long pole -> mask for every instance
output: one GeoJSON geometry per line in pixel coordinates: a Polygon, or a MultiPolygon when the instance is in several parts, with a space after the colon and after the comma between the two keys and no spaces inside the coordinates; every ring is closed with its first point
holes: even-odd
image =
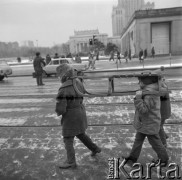
{"type": "Polygon", "coordinates": [[[38,40],[36,40],[36,43],[38,49],[38,40]]]}

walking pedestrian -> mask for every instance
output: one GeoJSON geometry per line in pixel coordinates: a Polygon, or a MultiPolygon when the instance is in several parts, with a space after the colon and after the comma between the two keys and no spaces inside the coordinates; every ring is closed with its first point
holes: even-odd
{"type": "Polygon", "coordinates": [[[163,76],[162,71],[164,71],[164,67],[162,66],[160,70],[156,70],[155,72],[162,74],[160,79],[161,87],[162,94],[160,98],[161,102],[161,106],[160,110],[161,114],[161,122],[159,134],[162,142],[165,147],[167,148],[167,140],[168,136],[165,131],[163,125],[164,127],[164,124],[166,120],[166,119],[170,118],[171,114],[171,106],[170,97],[169,95],[167,83],[166,83],[164,75],[163,76]]]}
{"type": "Polygon", "coordinates": [[[46,56],[46,64],[48,65],[50,63],[51,59],[50,55],[48,53],[46,56]]]}
{"type": "MultiPolygon", "coordinates": [[[[56,99],[57,101],[56,106],[56,110],[55,110],[58,116],[62,115],[61,121],[62,129],[62,134],[64,142],[67,155],[67,157],[66,161],[60,164],[58,168],[64,169],[76,167],[76,163],[75,152],[73,145],[74,140],[75,136],[90,150],[91,150],[91,156],[95,156],[96,154],[101,152],[101,149],[94,143],[92,141],[88,135],[85,132],[87,128],[87,118],[85,108],[83,104],[83,96],[82,96],[76,92],[73,86],[73,81],[72,77],[74,77],[76,72],[72,67],[67,64],[63,64],[59,66],[58,66],[56,70],[59,78],[62,84],[60,88],[59,89],[56,99]]],[[[84,90],[82,82],[77,78],[73,80],[75,80],[76,85],[80,92],[84,93],[84,90]]]]}
{"type": "MultiPolygon", "coordinates": [[[[164,130],[164,127],[163,127],[166,120],[167,119],[171,116],[171,106],[169,92],[165,92],[160,98],[161,102],[161,124],[159,134],[163,144],[167,149],[167,143],[166,138],[167,140],[168,136],[164,130]]],[[[162,90],[167,91],[168,89],[168,87],[166,83],[165,84],[165,79],[163,78],[162,77],[161,82],[162,90]]]]}
{"type": "Polygon", "coordinates": [[[127,64],[128,62],[128,51],[126,49],[124,55],[126,62],[127,64]]]}
{"type": "Polygon", "coordinates": [[[154,45],[151,50],[152,57],[154,58],[155,56],[155,50],[154,45]]]}
{"type": "Polygon", "coordinates": [[[136,130],[135,140],[131,151],[128,157],[124,157],[127,161],[129,163],[133,163],[137,162],[138,159],[140,154],[145,137],[147,137],[149,142],[154,150],[158,156],[159,159],[154,162],[157,165],[160,161],[160,166],[163,167],[167,166],[168,160],[169,158],[166,150],[163,144],[159,135],[160,125],[161,121],[160,108],[160,98],[158,95],[152,94],[150,93],[155,92],[159,89],[158,84],[158,77],[156,76],[144,76],[139,78],[139,84],[141,89],[140,90],[136,92],[136,95],[134,99],[135,111],[134,123],[134,127],[136,130]]]}
{"type": "Polygon", "coordinates": [[[77,55],[76,53],[76,55],[75,59],[76,63],[81,63],[82,61],[81,62],[81,58],[78,53],[77,55]]]}
{"type": "Polygon", "coordinates": [[[96,54],[95,52],[96,56],[96,60],[99,60],[99,51],[100,50],[96,49],[96,54]]]}
{"type": "Polygon", "coordinates": [[[92,61],[93,57],[91,53],[92,52],[89,52],[88,57],[88,64],[87,69],[89,69],[92,64],[92,61]]]}
{"type": "Polygon", "coordinates": [[[114,62],[114,52],[113,49],[110,53],[110,56],[109,61],[113,60],[114,62]]]}
{"type": "Polygon", "coordinates": [[[44,59],[40,56],[40,52],[36,52],[36,57],[34,58],[33,65],[35,72],[36,79],[37,85],[38,86],[42,86],[44,85],[42,80],[43,68],[46,64],[44,61],[44,59]]]}
{"type": "Polygon", "coordinates": [[[119,51],[117,49],[117,58],[116,62],[117,64],[119,60],[120,64],[121,64],[121,56],[119,51]]]}
{"type": "Polygon", "coordinates": [[[131,59],[131,49],[129,49],[128,57],[130,61],[131,59]]]}
{"type": "Polygon", "coordinates": [[[93,56],[92,63],[91,65],[93,66],[91,66],[93,70],[97,68],[95,68],[96,57],[93,56]]]}
{"type": "Polygon", "coordinates": [[[147,49],[145,49],[144,52],[144,59],[148,58],[147,57],[147,49]]]}
{"type": "Polygon", "coordinates": [[[143,50],[141,48],[139,54],[139,60],[141,64],[143,60],[143,50]]]}
{"type": "Polygon", "coordinates": [[[90,59],[88,59],[89,61],[87,69],[90,69],[88,68],[92,67],[90,68],[94,70],[95,68],[95,64],[94,53],[90,51],[89,54],[88,58],[90,59]]]}

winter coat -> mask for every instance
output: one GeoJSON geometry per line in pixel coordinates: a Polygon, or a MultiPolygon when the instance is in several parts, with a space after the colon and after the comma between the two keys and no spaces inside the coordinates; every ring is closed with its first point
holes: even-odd
{"type": "Polygon", "coordinates": [[[43,72],[43,68],[45,65],[45,63],[42,57],[35,57],[34,61],[33,62],[34,69],[36,74],[39,75],[41,75],[43,72]]]}
{"type": "MultiPolygon", "coordinates": [[[[158,134],[159,132],[161,122],[160,107],[161,106],[160,101],[160,96],[155,94],[147,94],[149,95],[144,95],[140,98],[136,98],[135,96],[134,103],[136,109],[134,119],[134,124],[133,122],[134,127],[137,131],[142,133],[151,135],[158,134]]],[[[146,85],[144,89],[141,91],[149,92],[153,91],[151,92],[157,93],[158,88],[158,84],[157,83],[153,83],[155,84],[146,85]]]]}
{"type": "Polygon", "coordinates": [[[75,58],[76,63],[81,63],[81,56],[80,58],[79,56],[75,58]]]}
{"type": "Polygon", "coordinates": [[[139,54],[139,58],[140,60],[144,58],[142,58],[143,54],[143,50],[140,50],[139,54]]]}
{"type": "Polygon", "coordinates": [[[155,55],[155,51],[154,47],[152,47],[151,54],[154,55],[155,55]]]}
{"type": "MultiPolygon", "coordinates": [[[[169,92],[165,92],[160,98],[161,102],[161,110],[160,108],[161,112],[160,110],[161,114],[161,120],[162,124],[163,124],[165,120],[169,118],[171,115],[171,104],[170,99],[169,92]]],[[[167,85],[166,87],[162,87],[161,90],[165,90],[163,91],[167,90],[167,85]]]]}
{"type": "MultiPolygon", "coordinates": [[[[61,123],[62,127],[62,135],[65,137],[75,136],[80,134],[84,133],[87,128],[87,120],[85,108],[83,104],[83,98],[80,94],[79,96],[74,89],[73,85],[72,80],[67,80],[67,81],[63,83],[58,92],[58,94],[56,98],[57,101],[56,106],[56,110],[57,115],[62,115],[61,123]]],[[[83,85],[79,79],[76,79],[76,83],[77,87],[80,91],[80,92],[84,93],[83,85]]]]}

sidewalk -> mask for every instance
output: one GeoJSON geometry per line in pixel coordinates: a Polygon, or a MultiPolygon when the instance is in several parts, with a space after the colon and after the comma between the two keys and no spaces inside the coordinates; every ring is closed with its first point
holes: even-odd
{"type": "Polygon", "coordinates": [[[149,67],[156,66],[163,66],[161,65],[168,67],[176,65],[178,65],[182,66],[182,56],[165,56],[161,57],[156,57],[154,58],[150,57],[146,58],[141,64],[138,58],[134,58],[130,60],[129,59],[127,64],[125,59],[120,60],[122,61],[121,65],[119,62],[118,65],[119,69],[120,67],[124,68],[125,67],[138,67],[136,66],[146,67],[151,66],[149,67]]]}
{"type": "MultiPolygon", "coordinates": [[[[144,60],[144,65],[149,63],[149,64],[153,62],[154,64],[158,64],[160,62],[166,62],[164,63],[168,64],[172,63],[170,64],[182,63],[182,55],[177,55],[179,56],[160,56],[162,57],[158,56],[154,57],[156,58],[148,57],[144,60]]],[[[23,59],[21,63],[19,63],[16,61],[9,62],[10,65],[12,66],[17,65],[21,65],[32,64],[33,62],[33,61],[26,59],[24,61],[23,59]]],[[[130,65],[134,66],[138,64],[139,63],[139,59],[137,58],[132,58],[131,62],[130,60],[128,60],[129,64],[125,66],[130,66],[130,65]]],[[[109,56],[100,56],[99,61],[105,61],[109,60],[109,56]]],[[[88,61],[88,57],[82,57],[82,61],[88,61]]],[[[121,59],[122,62],[125,62],[125,59],[121,59]]]]}

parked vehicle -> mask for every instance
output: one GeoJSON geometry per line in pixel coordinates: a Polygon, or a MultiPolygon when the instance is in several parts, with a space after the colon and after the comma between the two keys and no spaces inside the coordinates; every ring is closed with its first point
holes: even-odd
{"type": "Polygon", "coordinates": [[[7,77],[7,76],[12,74],[12,68],[8,65],[6,61],[2,60],[0,60],[0,81],[1,81],[5,78],[3,77],[7,77]]]}
{"type": "Polygon", "coordinates": [[[50,63],[44,67],[43,68],[44,72],[43,76],[47,76],[54,75],[58,74],[56,72],[56,68],[61,64],[67,63],[68,64],[79,71],[81,71],[86,70],[87,66],[86,64],[77,63],[71,58],[58,58],[54,59],[51,59],[50,63]]]}

